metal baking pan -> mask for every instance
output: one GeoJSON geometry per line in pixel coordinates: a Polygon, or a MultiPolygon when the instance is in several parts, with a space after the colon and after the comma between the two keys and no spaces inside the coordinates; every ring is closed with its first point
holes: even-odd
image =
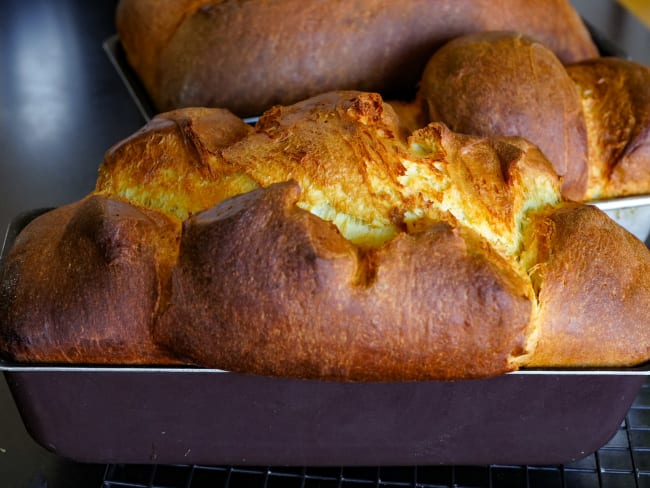
{"type": "MultiPolygon", "coordinates": [[[[452,464],[459,465],[508,464],[544,465],[568,463],[589,455],[608,442],[617,431],[648,374],[648,364],[635,368],[606,369],[524,370],[483,380],[353,383],[274,378],[187,367],[107,367],[22,364],[0,361],[0,365],[28,433],[43,447],[63,457],[82,462],[121,463],[335,466],[452,464]]],[[[5,256],[21,229],[44,210],[19,215],[8,228],[1,256],[5,256]]]]}

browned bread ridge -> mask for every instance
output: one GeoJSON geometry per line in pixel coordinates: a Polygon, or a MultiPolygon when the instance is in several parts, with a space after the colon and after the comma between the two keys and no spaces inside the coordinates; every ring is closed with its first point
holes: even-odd
{"type": "Polygon", "coordinates": [[[180,0],[120,0],[116,15],[116,25],[128,59],[160,111],[189,106],[226,107],[241,117],[256,116],[276,104],[289,104],[329,90],[352,89],[381,92],[385,97],[410,96],[414,93],[424,65],[435,49],[445,42],[460,35],[487,30],[518,30],[547,44],[565,62],[573,62],[597,56],[597,50],[578,14],[567,0],[530,1],[526,0],[412,0],[396,2],[377,0],[289,0],[273,1],[229,0],[214,1],[180,0]]]}
{"type": "Polygon", "coordinates": [[[43,214],[30,223],[19,235],[3,265],[0,292],[0,342],[4,353],[19,361],[100,364],[104,363],[125,364],[174,363],[175,359],[153,343],[152,325],[160,303],[167,300],[169,275],[177,253],[178,226],[160,213],[133,206],[126,202],[90,195],[82,200],[43,214]]]}
{"type": "Polygon", "coordinates": [[[140,130],[116,144],[107,151],[100,169],[95,189],[96,193],[120,196],[136,204],[158,210],[164,209],[168,215],[183,220],[193,213],[210,207],[224,198],[256,187],[252,181],[224,163],[220,150],[243,138],[252,131],[251,127],[228,111],[222,109],[188,108],[160,114],[140,130]]]}
{"type": "Polygon", "coordinates": [[[539,311],[539,339],[528,366],[592,366],[596,364],[618,366],[642,363],[649,358],[648,325],[650,321],[650,283],[647,277],[650,272],[650,263],[646,246],[594,207],[588,205],[568,204],[538,219],[528,230],[537,242],[531,244],[531,251],[537,253],[537,262],[532,269],[531,276],[538,295],[539,311]]]}
{"type": "Polygon", "coordinates": [[[650,251],[597,209],[562,200],[558,176],[539,148],[519,137],[486,138],[455,133],[443,124],[434,122],[410,134],[394,109],[377,94],[342,90],[265,112],[254,129],[209,142],[212,133],[201,123],[211,119],[232,128],[233,120],[219,109],[181,110],[159,116],[136,135],[112,147],[100,172],[97,188],[86,200],[37,219],[16,242],[2,275],[0,350],[26,361],[134,362],[132,355],[93,356],[104,338],[88,343],[95,327],[124,336],[125,329],[115,324],[115,315],[134,307],[143,313],[122,325],[146,336],[137,346],[169,355],[143,355],[142,362],[167,363],[176,361],[246,373],[350,381],[453,379],[493,376],[530,365],[556,366],[633,366],[650,357],[650,335],[644,333],[650,289],[650,251]],[[32,339],[43,332],[43,320],[24,321],[31,309],[27,296],[38,300],[35,318],[53,316],[62,322],[45,343],[32,339]],[[77,271],[54,253],[68,247],[93,251],[77,271]],[[216,187],[214,200],[188,201],[181,194],[198,184],[216,187]],[[169,175],[177,170],[182,180],[169,200],[145,198],[169,188],[169,175]],[[92,315],[93,330],[72,320],[80,310],[92,315]],[[70,305],[62,310],[49,297],[55,281],[62,286],[57,302],[70,305]],[[79,283],[86,275],[106,277],[88,290],[79,283]],[[84,222],[78,226],[65,225],[64,239],[57,220],[84,222]],[[145,219],[144,231],[131,231],[131,224],[145,219]],[[76,347],[74,356],[59,353],[71,344],[76,347]],[[132,272],[134,279],[122,288],[116,286],[132,272]],[[37,253],[41,248],[48,250],[48,260],[37,253]],[[125,255],[142,261],[111,259],[125,255]]]}

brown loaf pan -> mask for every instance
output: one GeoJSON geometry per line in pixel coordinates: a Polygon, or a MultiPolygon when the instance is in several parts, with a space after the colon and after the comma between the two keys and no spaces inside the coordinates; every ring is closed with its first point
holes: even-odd
{"type": "MultiPolygon", "coordinates": [[[[0,363],[28,433],[43,447],[63,457],[83,462],[122,463],[335,466],[452,464],[459,465],[508,464],[546,465],[567,463],[589,455],[608,442],[617,431],[648,374],[648,364],[638,368],[599,370],[526,370],[482,380],[379,383],[343,383],[261,377],[194,368],[64,366],[0,363]]],[[[7,231],[2,256],[6,255],[19,231],[42,210],[22,215],[14,220],[7,231]]]]}

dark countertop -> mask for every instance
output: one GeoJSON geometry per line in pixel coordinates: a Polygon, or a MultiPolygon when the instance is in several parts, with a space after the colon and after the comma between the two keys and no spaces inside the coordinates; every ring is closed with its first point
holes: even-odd
{"type": "MultiPolygon", "coordinates": [[[[102,49],[102,42],[114,32],[113,16],[116,0],[60,0],[56,2],[45,0],[4,0],[0,23],[0,149],[0,228],[4,229],[16,214],[33,208],[56,206],[79,199],[93,189],[98,167],[104,153],[111,145],[139,128],[144,121],[102,49]]],[[[85,466],[62,460],[34,443],[26,432],[3,376],[0,380],[0,486],[16,488],[100,487],[105,466],[85,466]]],[[[627,51],[633,59],[650,65],[650,31],[612,0],[575,0],[575,4],[585,18],[608,38],[627,51]]]]}
{"type": "MultiPolygon", "coordinates": [[[[47,0],[4,0],[0,20],[0,149],[0,228],[5,229],[15,215],[31,208],[56,206],[76,200],[92,190],[103,154],[110,145],[131,133],[143,124],[143,120],[102,49],[102,41],[115,32],[114,21],[115,0],[58,0],[54,2],[47,0]]],[[[0,379],[0,486],[14,488],[100,487],[104,466],[80,466],[62,460],[34,443],[26,433],[4,378],[0,379]]]]}

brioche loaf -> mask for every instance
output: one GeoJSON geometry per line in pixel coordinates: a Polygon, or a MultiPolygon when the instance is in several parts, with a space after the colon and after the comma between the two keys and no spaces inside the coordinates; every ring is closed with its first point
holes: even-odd
{"type": "Polygon", "coordinates": [[[486,30],[517,30],[537,39],[551,48],[564,63],[596,57],[598,52],[578,14],[567,0],[530,1],[526,0],[412,0],[397,2],[377,0],[293,0],[271,1],[232,0],[120,0],[116,14],[116,27],[129,62],[140,78],[158,110],[163,111],[186,106],[226,107],[241,117],[257,116],[275,104],[290,104],[326,91],[345,89],[376,91],[389,98],[412,97],[426,62],[436,48],[459,35],[486,30]]]}
{"type": "Polygon", "coordinates": [[[456,131],[483,136],[519,135],[537,145],[552,162],[557,173],[563,178],[562,191],[564,196],[577,201],[590,200],[650,192],[650,68],[629,60],[614,58],[596,58],[563,66],[559,59],[544,45],[520,33],[508,32],[474,33],[454,39],[441,48],[432,56],[424,70],[417,101],[400,109],[409,114],[415,125],[435,121],[443,122],[456,131]]]}
{"type": "Polygon", "coordinates": [[[539,149],[520,137],[485,138],[455,133],[437,122],[412,133],[379,94],[348,91],[323,94],[291,106],[276,107],[263,115],[254,129],[246,129],[224,109],[179,110],[158,116],[140,131],[108,150],[95,190],[85,200],[42,215],[25,229],[8,254],[0,278],[0,350],[8,357],[24,361],[173,364],[179,362],[256,374],[357,381],[476,378],[495,375],[527,366],[615,366],[639,364],[650,357],[650,335],[643,332],[650,319],[650,250],[595,208],[563,200],[558,176],[539,149]],[[180,182],[170,186],[170,174],[180,182]]]}

